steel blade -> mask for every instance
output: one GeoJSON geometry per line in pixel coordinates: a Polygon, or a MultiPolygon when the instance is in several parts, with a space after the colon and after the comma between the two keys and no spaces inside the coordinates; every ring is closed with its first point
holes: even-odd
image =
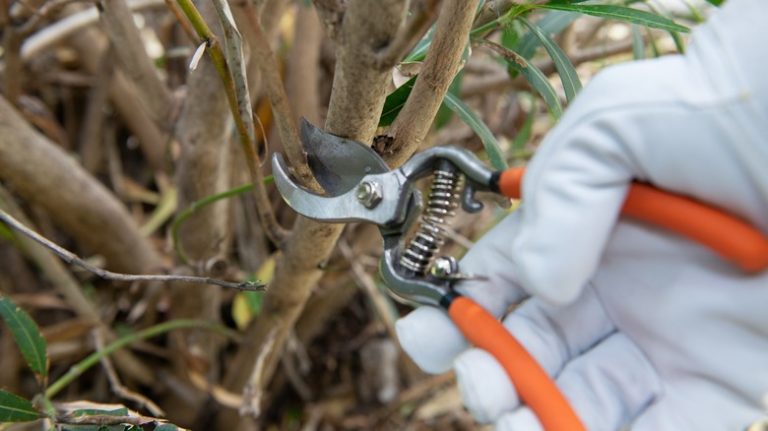
{"type": "Polygon", "coordinates": [[[328,222],[365,222],[374,223],[381,226],[395,224],[402,221],[405,216],[404,205],[409,195],[400,193],[402,185],[406,180],[396,172],[372,175],[366,180],[378,182],[383,197],[391,197],[383,200],[373,208],[366,207],[357,196],[357,190],[353,189],[338,196],[328,196],[318,195],[301,187],[291,179],[281,154],[275,153],[272,159],[272,167],[275,184],[282,197],[291,208],[300,214],[316,220],[328,222]]]}
{"type": "Polygon", "coordinates": [[[364,176],[370,174],[378,174],[388,172],[389,168],[377,153],[369,147],[359,142],[330,134],[314,126],[307,119],[302,119],[300,132],[302,144],[307,154],[308,164],[316,179],[329,195],[336,196],[346,193],[356,187],[364,176]]]}

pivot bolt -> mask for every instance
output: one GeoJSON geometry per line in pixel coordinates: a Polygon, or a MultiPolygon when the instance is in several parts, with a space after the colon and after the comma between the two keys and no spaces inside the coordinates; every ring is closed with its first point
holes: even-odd
{"type": "Polygon", "coordinates": [[[381,187],[379,183],[374,181],[364,181],[357,188],[356,196],[359,202],[364,206],[369,209],[376,207],[381,202],[383,195],[381,187]]]}
{"type": "Polygon", "coordinates": [[[435,278],[449,279],[458,274],[459,270],[458,263],[454,257],[450,256],[439,256],[434,262],[431,268],[431,273],[435,278]]]}

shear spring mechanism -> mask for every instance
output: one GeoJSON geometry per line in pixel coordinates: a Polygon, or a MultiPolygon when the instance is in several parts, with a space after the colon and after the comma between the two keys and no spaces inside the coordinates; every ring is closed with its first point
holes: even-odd
{"type": "Polygon", "coordinates": [[[400,259],[400,265],[417,275],[422,276],[427,273],[445,241],[445,235],[444,226],[449,218],[454,215],[459,202],[462,182],[462,176],[451,163],[446,161],[440,164],[434,172],[426,207],[422,214],[416,234],[408,243],[400,259]]]}

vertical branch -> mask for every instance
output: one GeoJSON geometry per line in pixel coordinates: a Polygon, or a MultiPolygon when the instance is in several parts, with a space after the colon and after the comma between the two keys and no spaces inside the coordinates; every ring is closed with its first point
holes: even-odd
{"type": "MultiPolygon", "coordinates": [[[[194,202],[205,197],[220,193],[230,187],[231,145],[232,117],[226,93],[216,67],[210,58],[202,58],[196,69],[189,71],[187,81],[187,94],[175,128],[177,138],[181,146],[181,156],[178,163],[175,179],[179,193],[179,210],[185,210],[194,202]]],[[[182,261],[188,256],[194,267],[210,273],[211,266],[207,262],[224,263],[232,240],[230,200],[220,200],[197,211],[187,219],[180,229],[179,242],[185,252],[182,261]]],[[[190,296],[188,283],[175,283],[172,287],[172,317],[182,319],[187,318],[218,322],[222,298],[221,287],[210,286],[190,296]]],[[[200,364],[208,367],[206,371],[213,373],[221,345],[221,340],[209,337],[202,330],[190,330],[171,334],[171,339],[178,350],[184,352],[174,364],[182,375],[189,364],[190,358],[200,364]]],[[[201,6],[202,17],[208,20],[216,20],[216,14],[212,2],[204,2],[201,6]]],[[[203,399],[191,399],[184,408],[188,410],[195,410],[202,407],[203,399]]],[[[216,378],[214,374],[205,376],[216,378]]]]}
{"type": "Polygon", "coordinates": [[[407,102],[386,134],[391,140],[384,148],[385,158],[391,166],[400,165],[411,156],[426,136],[443,99],[460,65],[462,53],[467,45],[469,34],[478,0],[446,0],[438,19],[434,38],[422,69],[407,102]]]}
{"type": "Polygon", "coordinates": [[[294,39],[289,59],[286,84],[288,96],[294,113],[298,116],[302,116],[315,124],[319,124],[320,120],[319,81],[319,61],[322,42],[322,26],[314,8],[300,5],[297,13],[294,34],[294,39]]]}
{"type": "MultiPolygon", "coordinates": [[[[118,69],[113,72],[108,87],[110,101],[113,103],[118,113],[131,131],[138,139],[142,153],[153,170],[162,172],[164,163],[167,137],[153,119],[149,115],[132,84],[128,81],[123,73],[118,69]]],[[[78,53],[85,69],[93,75],[98,75],[104,55],[107,50],[106,42],[101,34],[94,29],[83,29],[69,39],[70,43],[78,53]]]]}
{"type": "Polygon", "coordinates": [[[125,71],[137,90],[144,105],[157,125],[161,128],[166,128],[173,109],[173,101],[169,90],[161,80],[153,62],[147,54],[138,29],[134,22],[132,13],[126,4],[124,0],[101,0],[97,5],[100,11],[103,28],[111,43],[115,47],[114,52],[120,63],[121,69],[125,71]]]}
{"type": "MultiPolygon", "coordinates": [[[[299,217],[280,259],[270,288],[266,294],[261,313],[247,328],[243,343],[229,368],[224,384],[229,390],[240,391],[246,381],[257,382],[257,387],[250,387],[249,391],[258,395],[270,380],[289,334],[305,305],[315,285],[323,274],[320,269],[327,260],[342,230],[340,225],[322,224],[299,217]],[[256,366],[262,375],[259,379],[251,375],[256,366]],[[274,336],[274,342],[267,346],[266,342],[274,336]]],[[[333,94],[325,128],[331,133],[371,143],[383,104],[390,72],[376,69],[373,60],[376,52],[390,42],[403,19],[405,11],[404,1],[394,0],[379,1],[357,0],[350,2],[338,37],[339,43],[333,94]]],[[[220,429],[230,429],[236,419],[226,414],[219,423],[220,429]]],[[[250,405],[250,411],[259,410],[250,405]]]]}
{"type": "Polygon", "coordinates": [[[238,134],[240,145],[244,153],[251,180],[254,185],[254,195],[257,204],[256,208],[261,222],[267,234],[275,244],[282,244],[287,234],[278,223],[273,212],[270,201],[264,186],[264,176],[260,168],[260,162],[258,153],[255,147],[255,143],[249,136],[247,123],[239,113],[240,111],[236,89],[231,72],[222,52],[220,43],[204,19],[191,0],[177,0],[177,2],[197,33],[208,45],[207,51],[220,77],[235,123],[238,134]]]}
{"type": "Polygon", "coordinates": [[[299,140],[295,117],[288,102],[288,97],[285,91],[280,74],[280,69],[262,27],[255,7],[249,2],[245,7],[249,24],[255,36],[252,41],[255,57],[254,61],[258,62],[268,97],[270,101],[274,117],[283,147],[295,174],[302,183],[316,190],[320,189],[307,165],[306,158],[299,140]]]}

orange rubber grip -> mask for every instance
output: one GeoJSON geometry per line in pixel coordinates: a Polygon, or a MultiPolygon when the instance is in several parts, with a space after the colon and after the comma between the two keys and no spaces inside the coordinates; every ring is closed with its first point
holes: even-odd
{"type": "Polygon", "coordinates": [[[586,430],[568,402],[552,380],[535,360],[525,349],[506,329],[501,322],[469,298],[460,296],[453,300],[448,309],[450,317],[470,342],[494,356],[502,366],[516,389],[520,398],[534,413],[541,423],[545,431],[582,431],[586,430]]]}
{"type": "MultiPolygon", "coordinates": [[[[630,186],[621,214],[668,229],[708,247],[725,259],[734,263],[745,271],[758,272],[768,268],[768,237],[745,221],[712,207],[687,197],[664,191],[646,184],[634,183],[630,186]]],[[[509,198],[520,198],[524,168],[510,168],[501,173],[498,184],[500,192],[509,198]]]]}

